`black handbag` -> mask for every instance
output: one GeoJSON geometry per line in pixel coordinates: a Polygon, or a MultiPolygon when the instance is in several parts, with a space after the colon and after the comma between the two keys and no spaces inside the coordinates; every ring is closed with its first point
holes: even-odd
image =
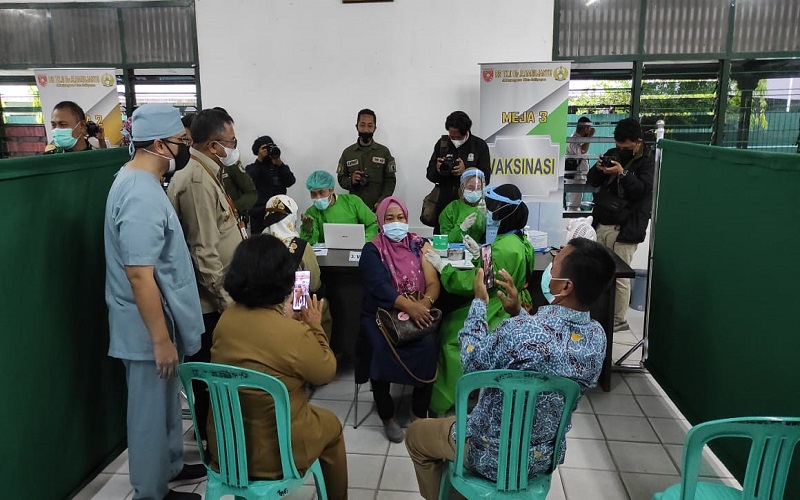
{"type": "MultiPolygon", "coordinates": [[[[429,312],[434,319],[427,328],[419,328],[408,314],[395,308],[389,309],[378,308],[376,314],[376,323],[399,364],[414,380],[424,384],[432,383],[436,379],[436,375],[431,379],[427,380],[419,378],[407,367],[398,354],[395,347],[405,345],[418,340],[428,335],[437,333],[442,319],[442,311],[436,308],[431,308],[429,312]]],[[[405,295],[412,300],[419,300],[419,294],[405,295]]]]}

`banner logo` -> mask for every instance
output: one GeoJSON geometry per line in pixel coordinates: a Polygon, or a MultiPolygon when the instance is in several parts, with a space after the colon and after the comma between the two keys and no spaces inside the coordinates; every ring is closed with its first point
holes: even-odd
{"type": "Polygon", "coordinates": [[[37,75],[37,80],[38,84],[42,87],[46,86],[48,82],[48,78],[46,74],[39,74],[41,75],[37,75]]]}
{"type": "Polygon", "coordinates": [[[116,78],[112,75],[109,73],[104,73],[101,77],[101,82],[104,87],[112,87],[116,85],[116,78]]]}
{"type": "Polygon", "coordinates": [[[554,70],[554,74],[553,75],[555,80],[558,81],[563,81],[567,79],[568,77],[568,71],[564,66],[560,66],[554,70]]]}
{"type": "Polygon", "coordinates": [[[492,81],[494,75],[494,71],[490,69],[486,69],[482,71],[482,76],[484,81],[488,83],[492,81]]]}

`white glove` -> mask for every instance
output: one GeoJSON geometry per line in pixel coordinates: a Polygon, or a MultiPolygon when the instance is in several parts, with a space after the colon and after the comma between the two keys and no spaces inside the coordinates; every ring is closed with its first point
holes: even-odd
{"type": "Polygon", "coordinates": [[[427,250],[424,255],[426,259],[436,270],[441,275],[442,269],[446,266],[442,259],[442,257],[432,250],[427,250]]]}
{"type": "Polygon", "coordinates": [[[460,228],[462,232],[466,233],[474,224],[476,220],[477,216],[477,213],[472,213],[464,219],[464,221],[460,224],[460,228]]]}
{"type": "Polygon", "coordinates": [[[476,241],[469,235],[464,235],[463,242],[466,248],[472,255],[473,259],[480,259],[480,248],[476,241]]]}

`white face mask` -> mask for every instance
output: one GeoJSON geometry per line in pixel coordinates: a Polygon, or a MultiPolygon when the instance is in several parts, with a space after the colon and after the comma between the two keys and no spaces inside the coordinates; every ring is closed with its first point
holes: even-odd
{"type": "Polygon", "coordinates": [[[175,158],[171,158],[154,152],[147,149],[144,149],[143,151],[168,160],[169,162],[168,173],[172,173],[176,171],[176,162],[175,158]]]}
{"type": "Polygon", "coordinates": [[[459,140],[450,139],[453,144],[457,148],[461,147],[468,139],[469,137],[469,133],[467,133],[464,137],[463,139],[459,140]]]}
{"type": "Polygon", "coordinates": [[[231,149],[226,147],[223,144],[223,147],[226,153],[226,157],[222,157],[216,156],[224,166],[230,166],[234,165],[238,162],[239,158],[239,152],[238,148],[231,149]]]}

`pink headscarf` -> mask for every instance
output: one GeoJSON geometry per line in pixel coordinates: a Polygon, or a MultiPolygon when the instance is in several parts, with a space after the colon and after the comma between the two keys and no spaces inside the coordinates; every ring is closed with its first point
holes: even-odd
{"type": "Polygon", "coordinates": [[[424,241],[421,237],[414,233],[409,232],[405,238],[398,242],[393,241],[383,234],[383,230],[385,215],[389,205],[393,203],[398,204],[407,220],[408,212],[406,207],[398,198],[391,196],[382,200],[377,209],[376,214],[380,231],[372,241],[378,250],[382,261],[390,271],[395,289],[400,293],[420,292],[425,293],[426,283],[421,264],[421,251],[424,241]]]}

